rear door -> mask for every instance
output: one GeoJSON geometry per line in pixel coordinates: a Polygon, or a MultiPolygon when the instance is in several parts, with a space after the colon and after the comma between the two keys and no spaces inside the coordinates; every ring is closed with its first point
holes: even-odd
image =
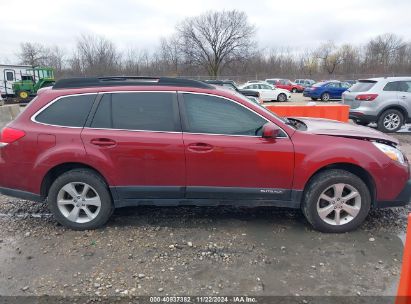
{"type": "Polygon", "coordinates": [[[275,140],[268,140],[261,137],[261,130],[267,120],[245,107],[229,99],[205,94],[183,93],[179,95],[184,131],[184,142],[186,154],[186,161],[187,183],[186,194],[187,198],[246,199],[289,200],[293,177],[294,155],[292,142],[284,132],[275,140]]]}
{"type": "Polygon", "coordinates": [[[106,176],[110,176],[111,182],[122,201],[137,199],[164,198],[184,198],[185,174],[185,165],[184,148],[178,110],[176,92],[119,92],[121,93],[104,94],[92,120],[82,133],[82,137],[87,153],[95,163],[96,168],[104,168],[106,176]]]}

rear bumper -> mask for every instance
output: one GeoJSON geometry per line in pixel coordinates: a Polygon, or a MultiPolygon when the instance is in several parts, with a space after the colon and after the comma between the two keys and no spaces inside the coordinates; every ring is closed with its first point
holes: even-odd
{"type": "Polygon", "coordinates": [[[409,204],[411,200],[411,179],[409,180],[408,180],[403,189],[400,193],[394,200],[388,201],[379,201],[375,202],[374,207],[377,208],[399,207],[405,206],[409,204]]]}
{"type": "Polygon", "coordinates": [[[349,116],[349,118],[353,120],[357,120],[359,121],[371,123],[372,122],[376,122],[377,118],[376,116],[372,115],[370,115],[364,114],[360,112],[350,111],[349,116]]]}

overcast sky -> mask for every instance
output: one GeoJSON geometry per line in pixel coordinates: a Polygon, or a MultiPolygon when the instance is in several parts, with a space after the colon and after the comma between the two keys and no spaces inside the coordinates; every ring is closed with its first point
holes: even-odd
{"type": "Polygon", "coordinates": [[[411,0],[284,0],[205,0],[118,0],[114,1],[100,0],[0,0],[0,63],[15,63],[20,42],[37,42],[47,45],[59,45],[69,52],[81,33],[102,35],[111,40],[122,50],[133,47],[140,49],[153,50],[159,43],[160,38],[172,34],[176,24],[187,17],[198,15],[209,10],[229,10],[236,9],[247,12],[250,22],[256,26],[258,43],[260,48],[282,47],[289,46],[297,49],[315,46],[322,41],[333,40],[338,44],[347,42],[359,44],[374,36],[388,32],[396,33],[406,40],[411,40],[411,0]]]}

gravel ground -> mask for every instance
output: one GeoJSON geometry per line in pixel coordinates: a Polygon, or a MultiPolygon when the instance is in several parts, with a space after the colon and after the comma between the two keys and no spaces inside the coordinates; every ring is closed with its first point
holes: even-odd
{"type": "MultiPolygon", "coordinates": [[[[113,296],[152,295],[279,295],[323,296],[344,295],[394,295],[401,265],[402,245],[400,237],[404,235],[407,214],[411,211],[411,207],[374,210],[360,229],[351,233],[335,235],[318,233],[310,228],[300,211],[272,208],[216,208],[181,207],[167,208],[146,207],[118,209],[106,227],[98,230],[81,232],[68,230],[58,225],[50,215],[46,205],[0,196],[0,295],[113,296]]],[[[396,135],[400,140],[407,155],[411,159],[411,135],[396,135]]]]}

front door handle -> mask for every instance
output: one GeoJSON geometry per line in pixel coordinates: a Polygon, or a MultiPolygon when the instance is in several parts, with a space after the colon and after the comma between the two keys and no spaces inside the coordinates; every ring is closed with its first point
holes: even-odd
{"type": "Polygon", "coordinates": [[[213,146],[206,143],[193,143],[188,145],[188,150],[192,152],[199,153],[205,153],[210,152],[213,150],[213,146]]]}
{"type": "Polygon", "coordinates": [[[90,140],[91,144],[102,147],[114,147],[116,145],[116,141],[113,140],[108,138],[95,138],[90,140]]]}

